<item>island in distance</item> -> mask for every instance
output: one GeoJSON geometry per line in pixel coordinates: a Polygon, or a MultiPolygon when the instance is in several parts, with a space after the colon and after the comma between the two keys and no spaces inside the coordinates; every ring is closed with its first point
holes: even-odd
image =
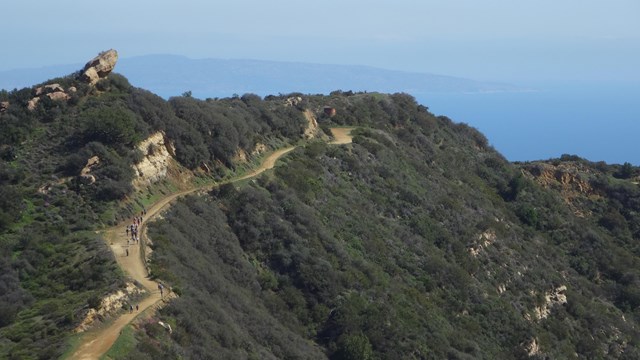
{"type": "MultiPolygon", "coordinates": [[[[183,56],[171,55],[149,55],[120,59],[116,71],[127,77],[133,85],[147,89],[165,98],[182,94],[186,91],[191,91],[193,96],[200,98],[213,97],[227,97],[236,94],[253,93],[264,96],[276,93],[302,92],[307,93],[327,93],[336,90],[395,92],[405,92],[417,96],[433,93],[472,93],[521,91],[524,89],[509,84],[477,81],[463,78],[423,73],[405,72],[358,65],[333,65],[293,62],[229,59],[191,59],[183,56]]],[[[45,78],[52,78],[79,68],[79,64],[70,64],[31,69],[14,69],[0,72],[0,88],[9,90],[28,86],[45,78]]]]}

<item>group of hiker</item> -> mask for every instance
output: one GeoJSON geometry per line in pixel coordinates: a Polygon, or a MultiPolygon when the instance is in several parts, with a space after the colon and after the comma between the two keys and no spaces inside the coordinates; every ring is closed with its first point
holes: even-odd
{"type": "Polygon", "coordinates": [[[146,210],[144,207],[139,216],[134,216],[132,220],[132,224],[126,226],[126,230],[125,230],[127,237],[127,248],[124,250],[127,257],[129,254],[128,246],[131,242],[135,243],[139,243],[140,238],[139,237],[139,229],[141,226],[143,220],[143,216],[146,215],[146,210]]]}

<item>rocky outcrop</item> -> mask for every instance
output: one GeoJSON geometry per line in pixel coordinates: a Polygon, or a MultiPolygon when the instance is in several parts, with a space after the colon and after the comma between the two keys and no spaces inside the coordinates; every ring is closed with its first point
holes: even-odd
{"type": "Polygon", "coordinates": [[[3,112],[4,112],[9,108],[10,104],[9,102],[3,101],[4,102],[0,102],[0,113],[3,112]]]}
{"type": "MultiPolygon", "coordinates": [[[[235,153],[232,159],[233,163],[245,163],[249,160],[249,154],[242,148],[238,148],[235,153]]],[[[261,143],[257,143],[250,154],[252,156],[256,156],[267,151],[266,145],[261,143]]],[[[206,172],[211,172],[207,165],[206,172]]]]}
{"type": "Polygon", "coordinates": [[[70,96],[64,92],[62,91],[56,91],[58,92],[53,92],[46,95],[49,99],[56,101],[65,101],[69,100],[70,96]]]}
{"type": "Polygon", "coordinates": [[[308,124],[304,132],[304,135],[306,139],[316,138],[319,132],[319,128],[317,120],[313,112],[312,111],[308,109],[304,111],[304,115],[308,123],[308,124]]]}
{"type": "Polygon", "coordinates": [[[496,231],[489,229],[479,235],[477,240],[472,245],[468,250],[470,254],[474,257],[476,257],[480,254],[482,250],[486,248],[495,242],[497,238],[496,231]]]}
{"type": "MultiPolygon", "coordinates": [[[[534,308],[532,314],[526,314],[525,318],[530,321],[538,321],[547,318],[551,312],[552,308],[557,305],[562,305],[567,303],[567,298],[566,293],[567,287],[563,285],[544,294],[544,303],[534,308]]],[[[531,295],[536,295],[535,292],[531,295]]]]}
{"type": "Polygon", "coordinates": [[[32,111],[35,110],[36,107],[40,99],[39,97],[35,97],[28,101],[28,102],[27,106],[28,110],[32,111]]]}
{"type": "Polygon", "coordinates": [[[290,97],[288,98],[284,101],[284,105],[287,107],[291,107],[299,105],[302,101],[303,100],[302,97],[298,96],[294,97],[290,97]]]}
{"type": "Polygon", "coordinates": [[[587,206],[583,206],[582,203],[585,199],[597,200],[602,197],[592,186],[588,178],[593,175],[591,169],[578,163],[561,163],[556,165],[545,163],[534,163],[523,166],[524,174],[544,187],[558,191],[566,203],[572,210],[576,216],[583,217],[589,217],[591,213],[587,206]]]}
{"type": "Polygon", "coordinates": [[[145,291],[140,289],[132,282],[126,284],[125,288],[108,295],[102,299],[96,309],[94,308],[89,309],[84,313],[82,322],[74,329],[75,333],[83,332],[93,326],[97,320],[102,320],[107,316],[114,313],[120,309],[126,304],[132,302],[132,297],[140,294],[145,291]]]}
{"type": "Polygon", "coordinates": [[[142,161],[134,165],[136,177],[133,182],[134,186],[139,187],[151,184],[167,177],[168,171],[173,162],[173,157],[175,153],[175,149],[171,143],[165,136],[163,132],[156,132],[139,144],[138,149],[143,155],[142,161]]]}
{"type": "Polygon", "coordinates": [[[539,344],[538,339],[534,337],[527,343],[523,344],[523,348],[527,353],[529,357],[533,357],[537,356],[541,353],[539,344]]]}
{"type": "Polygon", "coordinates": [[[70,96],[66,93],[64,88],[58,83],[44,85],[39,87],[34,90],[34,97],[28,102],[27,107],[31,111],[35,110],[36,107],[42,97],[45,96],[54,101],[66,101],[70,99],[70,96]]]}
{"type": "Polygon", "coordinates": [[[80,79],[93,85],[102,78],[104,78],[113,71],[118,59],[118,54],[116,50],[110,48],[110,50],[102,52],[86,64],[81,72],[80,79]]]}
{"type": "Polygon", "coordinates": [[[85,167],[81,170],[80,177],[86,180],[89,184],[93,184],[96,180],[95,176],[91,174],[92,169],[100,163],[100,158],[97,156],[93,156],[87,160],[85,167]]]}
{"type": "Polygon", "coordinates": [[[64,88],[59,84],[57,83],[53,83],[55,84],[50,84],[39,87],[35,89],[35,96],[39,96],[51,93],[58,92],[64,92],[64,88]]]}

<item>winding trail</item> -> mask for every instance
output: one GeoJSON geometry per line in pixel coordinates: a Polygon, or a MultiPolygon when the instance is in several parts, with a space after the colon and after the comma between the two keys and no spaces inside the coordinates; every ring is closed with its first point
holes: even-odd
{"type": "MultiPolygon", "coordinates": [[[[142,312],[163,300],[157,287],[158,283],[149,279],[141,245],[128,244],[125,228],[131,221],[127,221],[102,231],[105,240],[109,245],[115,256],[118,264],[131,279],[136,281],[143,285],[149,295],[139,302],[139,310],[122,314],[114,321],[103,327],[86,332],[80,344],[69,359],[90,360],[98,359],[106,353],[116,341],[123,328],[142,312]]],[[[140,242],[146,242],[146,224],[160,214],[163,209],[176,199],[197,191],[212,189],[224,183],[233,183],[254,177],[274,167],[277,160],[289,152],[295,149],[295,147],[288,147],[276,151],[267,157],[260,166],[253,171],[240,177],[232,179],[226,182],[196,187],[168,195],[160,199],[147,209],[147,213],[140,226],[140,242]]],[[[353,128],[331,128],[335,140],[329,144],[345,144],[350,143],[352,139],[350,133],[353,128]]]]}

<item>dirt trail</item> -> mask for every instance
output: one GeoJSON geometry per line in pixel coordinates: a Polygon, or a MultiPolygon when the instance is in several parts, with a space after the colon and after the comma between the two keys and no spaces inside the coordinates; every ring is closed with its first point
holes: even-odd
{"type": "MultiPolygon", "coordinates": [[[[139,310],[120,315],[115,321],[102,328],[89,331],[85,334],[81,344],[69,359],[89,360],[98,359],[108,351],[117,339],[122,329],[138,315],[150,307],[162,300],[155,281],[148,279],[146,266],[140,245],[128,244],[125,228],[131,221],[128,221],[103,231],[104,237],[114,254],[118,264],[132,279],[137,281],[145,287],[149,295],[139,303],[139,310]],[[127,257],[126,249],[130,250],[127,257]]],[[[141,242],[146,240],[146,223],[160,214],[162,210],[179,197],[201,190],[210,189],[221,184],[201,186],[169,195],[159,200],[147,209],[147,214],[144,218],[140,228],[141,242]]],[[[278,159],[296,147],[289,147],[276,151],[268,156],[259,167],[250,173],[234,179],[228,182],[236,182],[256,176],[269,169],[273,168],[278,159]]],[[[331,129],[336,140],[330,144],[346,144],[351,142],[350,128],[331,129]]]]}
{"type": "Polygon", "coordinates": [[[355,128],[332,128],[330,129],[335,139],[335,140],[331,141],[330,144],[337,144],[335,145],[343,144],[347,144],[352,142],[352,140],[351,131],[355,128]]]}

